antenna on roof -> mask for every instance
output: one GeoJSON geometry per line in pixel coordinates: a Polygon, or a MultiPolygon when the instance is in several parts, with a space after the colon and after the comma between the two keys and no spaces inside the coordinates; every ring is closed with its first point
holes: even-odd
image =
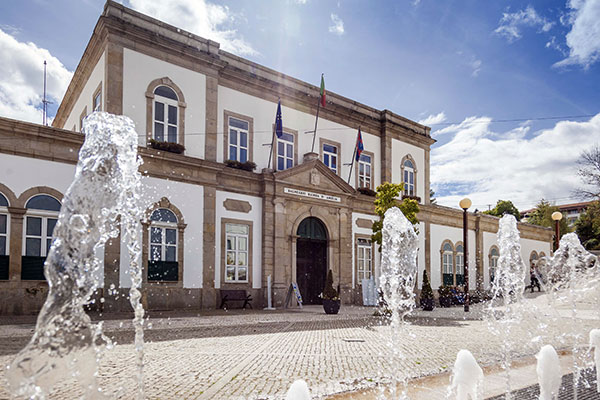
{"type": "Polygon", "coordinates": [[[52,102],[47,100],[46,97],[46,71],[47,63],[45,59],[44,62],[44,73],[43,94],[43,98],[42,102],[43,106],[43,125],[47,127],[47,108],[48,104],[51,104],[52,102]]]}

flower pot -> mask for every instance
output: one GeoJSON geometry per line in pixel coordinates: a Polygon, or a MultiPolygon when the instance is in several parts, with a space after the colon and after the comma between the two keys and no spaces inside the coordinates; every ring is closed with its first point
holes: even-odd
{"type": "Polygon", "coordinates": [[[340,300],[337,300],[323,299],[323,307],[326,314],[338,314],[340,307],[341,303],[340,300]]]}
{"type": "Polygon", "coordinates": [[[432,298],[428,298],[426,299],[421,299],[421,307],[422,307],[424,311],[432,311],[434,308],[434,299],[432,298]]]}
{"type": "Polygon", "coordinates": [[[439,298],[440,306],[443,307],[451,307],[452,305],[452,298],[450,297],[441,297],[439,298]]]}

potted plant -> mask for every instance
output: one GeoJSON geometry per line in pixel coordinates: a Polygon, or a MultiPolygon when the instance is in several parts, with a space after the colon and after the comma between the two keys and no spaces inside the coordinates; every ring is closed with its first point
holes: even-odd
{"type": "Polygon", "coordinates": [[[428,277],[426,270],[423,270],[423,280],[422,287],[420,295],[420,304],[424,311],[432,311],[434,308],[434,297],[433,293],[428,277]]]}
{"type": "Polygon", "coordinates": [[[323,293],[322,292],[323,307],[326,314],[336,314],[339,312],[340,304],[340,300],[338,291],[333,287],[333,274],[331,268],[328,272],[323,293]]]}
{"type": "Polygon", "coordinates": [[[158,141],[150,138],[149,143],[150,147],[155,148],[153,149],[159,150],[181,154],[185,151],[185,147],[183,145],[176,143],[172,142],[158,141]]]}
{"type": "Polygon", "coordinates": [[[453,300],[450,286],[445,286],[443,285],[438,288],[440,306],[443,307],[448,307],[452,306],[453,300]]]}

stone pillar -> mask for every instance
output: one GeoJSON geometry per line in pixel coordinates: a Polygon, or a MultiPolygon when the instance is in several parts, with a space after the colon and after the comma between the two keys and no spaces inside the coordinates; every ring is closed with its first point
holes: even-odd
{"type": "Polygon", "coordinates": [[[123,49],[122,45],[111,42],[108,42],[106,53],[105,63],[106,63],[104,80],[105,84],[105,98],[106,110],[107,112],[119,115],[123,114],[123,49]]]}
{"type": "Polygon", "coordinates": [[[21,259],[22,254],[24,214],[26,213],[26,209],[17,207],[7,207],[10,214],[10,242],[8,242],[10,259],[9,264],[9,282],[11,282],[11,286],[16,286],[21,280],[21,259]]]}
{"type": "Polygon", "coordinates": [[[274,274],[273,278],[274,302],[277,307],[283,306],[289,285],[295,277],[292,277],[291,264],[291,257],[295,257],[295,254],[292,254],[287,243],[289,239],[285,230],[287,225],[285,211],[285,201],[282,199],[273,200],[274,210],[273,239],[273,270],[274,274]]]}
{"type": "Polygon", "coordinates": [[[425,165],[424,166],[424,189],[425,193],[423,194],[424,204],[429,205],[431,200],[430,197],[430,150],[428,147],[424,152],[425,165]]]}
{"type": "MultiPolygon", "coordinates": [[[[120,288],[120,256],[121,234],[120,232],[115,238],[111,238],[106,242],[104,250],[104,281],[103,296],[105,300],[103,304],[103,311],[126,311],[124,303],[127,301],[127,289],[120,288]],[[122,293],[125,299],[120,299],[122,293]]],[[[146,268],[144,268],[144,273],[146,273],[146,268]]]]}
{"type": "Polygon", "coordinates": [[[352,221],[351,214],[345,210],[341,209],[338,211],[339,231],[338,246],[337,246],[340,277],[341,300],[345,303],[354,303],[354,292],[352,286],[352,277],[355,266],[352,260],[352,248],[353,244],[352,233],[352,221]]]}
{"type": "Polygon", "coordinates": [[[381,115],[381,136],[380,140],[381,152],[381,183],[388,182],[392,182],[392,142],[391,135],[388,135],[389,126],[387,113],[388,115],[389,111],[384,110],[381,115]]]}
{"type": "Polygon", "coordinates": [[[217,127],[218,115],[218,77],[206,76],[206,105],[205,116],[206,120],[205,125],[205,130],[206,134],[205,139],[205,160],[216,161],[217,159],[217,145],[218,131],[217,127]]]}
{"type": "MultiPolygon", "coordinates": [[[[274,283],[274,267],[273,262],[274,258],[274,212],[273,197],[272,170],[263,169],[262,174],[263,181],[262,182],[263,187],[262,188],[263,195],[262,202],[263,206],[262,223],[262,270],[263,274],[262,279],[262,286],[267,289],[267,276],[271,275],[272,281],[272,286],[274,283]]],[[[264,293],[265,305],[267,300],[267,293],[265,289],[264,293]]]]}
{"type": "Polygon", "coordinates": [[[475,232],[476,242],[475,246],[476,266],[476,290],[481,291],[484,289],[484,285],[483,250],[483,231],[481,228],[481,214],[477,213],[475,216],[475,232]]]}
{"type": "Polygon", "coordinates": [[[204,204],[203,227],[203,260],[202,303],[202,308],[207,309],[215,309],[217,300],[215,285],[215,278],[216,268],[215,263],[216,229],[216,189],[213,187],[204,186],[204,204]]]}

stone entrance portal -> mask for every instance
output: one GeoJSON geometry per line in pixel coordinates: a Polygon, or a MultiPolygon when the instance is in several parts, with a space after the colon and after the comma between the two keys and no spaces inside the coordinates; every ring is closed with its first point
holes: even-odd
{"type": "Polygon", "coordinates": [[[319,296],[323,290],[327,273],[327,256],[328,240],[326,227],[317,217],[308,217],[301,222],[298,228],[297,233],[298,237],[297,242],[296,276],[299,289],[302,296],[304,304],[323,304],[319,296]]]}

